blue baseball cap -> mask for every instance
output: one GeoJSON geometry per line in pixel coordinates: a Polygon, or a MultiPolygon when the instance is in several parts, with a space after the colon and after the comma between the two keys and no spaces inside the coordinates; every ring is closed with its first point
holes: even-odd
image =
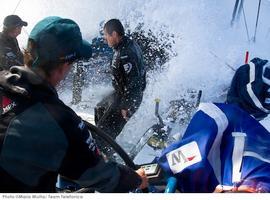
{"type": "Polygon", "coordinates": [[[85,40],[83,40],[79,26],[73,20],[69,19],[65,19],[60,17],[53,16],[51,17],[47,17],[42,20],[35,25],[30,34],[29,38],[35,42],[36,48],[36,59],[34,60],[33,67],[50,61],[60,62],[59,61],[65,62],[69,61],[73,61],[77,59],[89,59],[92,54],[92,49],[90,44],[85,40]]]}

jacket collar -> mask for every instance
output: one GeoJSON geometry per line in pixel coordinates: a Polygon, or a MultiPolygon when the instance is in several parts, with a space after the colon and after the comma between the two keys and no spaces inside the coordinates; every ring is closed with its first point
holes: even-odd
{"type": "Polygon", "coordinates": [[[1,71],[0,74],[0,89],[3,91],[12,95],[19,96],[25,98],[37,99],[40,98],[47,98],[50,96],[54,96],[58,97],[56,89],[43,79],[40,76],[30,69],[22,66],[13,66],[15,67],[11,67],[9,71],[1,71]]]}
{"type": "Polygon", "coordinates": [[[114,47],[113,48],[114,50],[118,50],[122,48],[127,42],[128,41],[128,37],[127,36],[123,36],[120,42],[114,47]]]}

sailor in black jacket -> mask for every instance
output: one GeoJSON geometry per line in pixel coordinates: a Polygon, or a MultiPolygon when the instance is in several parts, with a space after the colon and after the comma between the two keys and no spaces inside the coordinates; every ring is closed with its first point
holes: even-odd
{"type": "Polygon", "coordinates": [[[1,104],[0,127],[0,192],[54,192],[58,173],[83,187],[89,187],[100,192],[127,192],[138,187],[143,188],[147,186],[147,180],[143,170],[134,171],[128,167],[112,162],[105,162],[100,154],[94,140],[79,116],[59,99],[55,87],[66,75],[70,70],[74,61],[81,58],[89,58],[91,54],[90,44],[83,40],[78,26],[73,20],[56,17],[47,17],[39,22],[30,33],[27,49],[25,55],[26,67],[11,67],[9,71],[4,70],[0,72],[0,91],[3,96],[1,104]]]}
{"type": "Polygon", "coordinates": [[[134,114],[142,102],[143,94],[146,84],[146,80],[145,75],[146,75],[142,52],[137,43],[125,36],[124,29],[120,21],[116,19],[112,19],[104,24],[104,37],[108,43],[109,46],[113,48],[114,52],[111,67],[112,83],[114,90],[111,94],[103,99],[95,108],[95,121],[98,127],[99,127],[109,134],[114,138],[119,134],[129,118],[134,114]]]}
{"type": "Polygon", "coordinates": [[[20,17],[16,15],[10,15],[6,17],[5,18],[3,24],[3,30],[0,34],[0,70],[7,69],[15,65],[23,66],[23,55],[19,47],[18,42],[16,38],[21,32],[21,30],[23,26],[27,26],[27,22],[23,21],[22,21],[20,17]]]}

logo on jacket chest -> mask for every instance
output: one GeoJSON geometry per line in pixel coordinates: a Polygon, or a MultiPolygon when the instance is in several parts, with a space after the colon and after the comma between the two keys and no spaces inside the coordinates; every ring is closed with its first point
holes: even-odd
{"type": "Polygon", "coordinates": [[[124,69],[127,75],[131,70],[132,68],[132,64],[131,63],[127,63],[123,65],[124,69]]]}
{"type": "Polygon", "coordinates": [[[166,154],[167,160],[170,167],[170,168],[174,174],[181,172],[181,171],[190,166],[201,161],[202,160],[201,156],[197,143],[193,141],[178,148],[166,154]]]}
{"type": "Polygon", "coordinates": [[[2,114],[4,114],[13,109],[16,105],[16,103],[10,99],[4,96],[2,98],[2,106],[1,104],[2,110],[2,114]]]}

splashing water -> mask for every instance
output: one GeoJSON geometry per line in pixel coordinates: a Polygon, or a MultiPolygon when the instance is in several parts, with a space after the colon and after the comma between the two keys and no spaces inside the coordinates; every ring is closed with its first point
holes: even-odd
{"type": "MultiPolygon", "coordinates": [[[[160,109],[163,113],[168,106],[170,101],[178,98],[189,88],[203,91],[202,101],[222,101],[220,97],[228,87],[234,73],[226,64],[230,65],[235,69],[244,63],[244,57],[246,49],[250,51],[251,58],[258,56],[269,60],[270,46],[270,25],[267,20],[270,16],[269,10],[270,6],[270,1],[263,1],[257,34],[256,43],[248,42],[242,15],[234,28],[230,27],[230,21],[235,0],[228,0],[224,1],[216,0],[211,1],[207,0],[182,1],[176,0],[152,0],[146,1],[136,0],[127,2],[126,0],[109,1],[103,0],[83,0],[73,1],[69,0],[47,1],[36,0],[32,1],[22,0],[15,13],[30,23],[18,39],[22,47],[26,46],[27,35],[38,20],[50,15],[56,15],[74,19],[80,26],[84,37],[90,41],[94,36],[98,35],[100,21],[112,18],[118,18],[129,22],[132,31],[140,22],[155,33],[165,27],[167,32],[176,36],[173,48],[178,55],[165,64],[167,68],[161,73],[155,72],[148,75],[148,82],[142,105],[132,119],[128,122],[118,140],[127,149],[132,140],[138,140],[145,130],[155,122],[154,113],[154,99],[158,97],[161,101],[160,109]]],[[[83,108],[85,112],[93,113],[93,106],[112,88],[94,85],[83,90],[83,101],[88,104],[87,109],[83,108]]],[[[256,16],[257,1],[246,1],[244,6],[250,34],[253,35],[256,16]]],[[[12,13],[18,1],[14,0],[0,1],[0,20],[2,21],[5,16],[12,13]]],[[[59,95],[68,105],[71,100],[71,91],[67,89],[59,95]]],[[[80,107],[72,107],[76,110],[80,110],[80,107]]]]}

